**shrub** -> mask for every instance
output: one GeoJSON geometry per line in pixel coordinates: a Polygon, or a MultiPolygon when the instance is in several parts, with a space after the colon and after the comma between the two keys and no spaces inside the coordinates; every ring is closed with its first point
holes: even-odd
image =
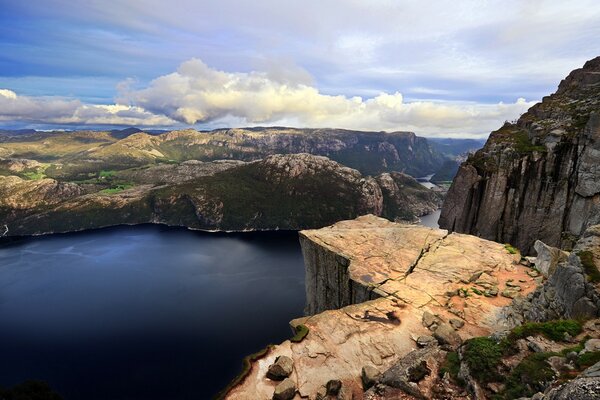
{"type": "Polygon", "coordinates": [[[522,360],[520,364],[516,366],[507,378],[505,384],[506,390],[501,394],[500,398],[505,399],[514,399],[522,397],[529,397],[540,391],[544,391],[546,384],[554,378],[554,373],[547,361],[548,358],[557,354],[553,353],[533,353],[522,360]]]}
{"type": "Polygon", "coordinates": [[[578,321],[572,320],[556,320],[540,323],[527,323],[513,329],[506,339],[508,342],[512,343],[518,339],[540,334],[549,339],[555,341],[564,341],[565,333],[567,333],[571,336],[575,336],[582,332],[582,326],[578,321]]]}
{"type": "Polygon", "coordinates": [[[497,381],[502,378],[498,373],[497,368],[502,356],[502,350],[499,344],[493,339],[486,337],[478,337],[468,340],[465,344],[464,348],[463,359],[467,364],[472,376],[479,381],[486,383],[497,381]]]}
{"type": "Polygon", "coordinates": [[[464,385],[464,381],[458,377],[460,369],[460,360],[457,352],[447,352],[446,358],[441,367],[439,371],[440,378],[447,372],[448,372],[451,378],[461,385],[464,385]]]}

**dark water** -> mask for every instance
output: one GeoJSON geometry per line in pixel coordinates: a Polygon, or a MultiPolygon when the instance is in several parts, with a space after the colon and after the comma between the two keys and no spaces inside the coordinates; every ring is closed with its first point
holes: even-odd
{"type": "Polygon", "coordinates": [[[441,209],[439,209],[434,212],[430,214],[420,217],[421,222],[418,224],[433,228],[439,228],[438,220],[439,220],[441,213],[441,209]]]}
{"type": "Polygon", "coordinates": [[[205,234],[153,226],[108,228],[91,232],[29,239],[16,243],[0,245],[0,385],[9,386],[27,379],[44,379],[67,400],[172,399],[209,399],[232,379],[239,370],[243,356],[261,349],[268,343],[278,343],[290,336],[289,320],[302,315],[304,303],[304,268],[296,233],[205,234]]]}

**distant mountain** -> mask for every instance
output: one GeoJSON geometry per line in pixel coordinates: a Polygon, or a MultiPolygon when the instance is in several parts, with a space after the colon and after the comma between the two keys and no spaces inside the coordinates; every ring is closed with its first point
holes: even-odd
{"type": "Polygon", "coordinates": [[[376,175],[386,172],[400,172],[418,177],[436,172],[448,158],[434,149],[427,140],[409,132],[369,132],[334,129],[302,129],[271,127],[269,128],[223,129],[209,131],[183,130],[157,134],[149,134],[136,128],[105,132],[97,131],[47,132],[5,137],[0,151],[0,155],[46,162],[53,161],[46,171],[47,175],[61,180],[84,179],[99,168],[119,170],[164,162],[180,162],[188,160],[211,161],[223,159],[249,161],[262,159],[270,155],[306,153],[321,155],[358,170],[365,175],[376,175]],[[43,140],[44,146],[38,145],[43,140]]]}
{"type": "Polygon", "coordinates": [[[483,147],[487,139],[465,139],[443,138],[427,138],[431,146],[431,147],[440,153],[450,157],[455,157],[462,156],[468,153],[473,153],[483,147]]]}

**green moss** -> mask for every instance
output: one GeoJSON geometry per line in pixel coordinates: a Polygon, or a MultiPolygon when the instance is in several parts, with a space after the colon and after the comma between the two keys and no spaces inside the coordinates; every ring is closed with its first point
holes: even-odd
{"type": "Polygon", "coordinates": [[[540,334],[549,339],[555,341],[564,341],[565,333],[567,333],[572,337],[577,335],[582,332],[582,325],[578,321],[572,320],[556,320],[539,323],[527,323],[513,329],[506,339],[508,342],[513,343],[518,339],[540,334]]]}
{"type": "Polygon", "coordinates": [[[533,145],[526,131],[519,131],[514,134],[514,146],[516,151],[522,154],[530,153],[535,151],[540,152],[546,152],[546,147],[542,145],[533,145]]]}
{"type": "Polygon", "coordinates": [[[507,251],[511,254],[519,254],[519,249],[513,246],[508,243],[507,242],[504,246],[507,251]]]}
{"type": "Polygon", "coordinates": [[[476,294],[479,295],[483,295],[483,293],[478,289],[473,287],[473,288],[470,289],[476,294]]]}
{"type": "Polygon", "coordinates": [[[295,326],[295,334],[291,339],[290,337],[290,341],[296,343],[300,342],[307,336],[309,332],[309,328],[306,326],[302,324],[295,326]]]}
{"type": "Polygon", "coordinates": [[[591,366],[598,362],[600,362],[600,351],[595,351],[593,352],[587,352],[582,354],[577,358],[575,362],[578,368],[582,370],[591,366]]]}
{"type": "Polygon", "coordinates": [[[546,360],[550,357],[556,355],[556,353],[533,353],[522,360],[520,364],[515,367],[505,381],[505,385],[506,389],[496,398],[503,399],[513,399],[523,397],[529,397],[540,391],[543,392],[548,382],[554,379],[554,372],[546,360]]]}
{"type": "Polygon", "coordinates": [[[266,356],[271,350],[274,346],[270,344],[263,349],[257,352],[247,356],[242,360],[242,369],[238,375],[222,390],[214,397],[215,400],[219,400],[224,399],[228,392],[242,382],[251,371],[253,362],[262,358],[266,356]]]}
{"type": "Polygon", "coordinates": [[[101,190],[100,193],[109,194],[115,194],[123,191],[132,187],[134,186],[131,184],[119,184],[110,188],[101,190]]]}
{"type": "Polygon", "coordinates": [[[454,381],[461,385],[464,385],[464,381],[458,377],[460,369],[460,361],[459,356],[457,352],[448,352],[444,361],[439,371],[439,376],[443,377],[446,371],[454,381]]]}
{"type": "Polygon", "coordinates": [[[46,177],[46,175],[42,172],[26,172],[22,174],[25,177],[30,180],[40,180],[46,177]]]}
{"type": "Polygon", "coordinates": [[[580,259],[585,272],[590,282],[600,282],[600,272],[594,261],[593,253],[590,251],[581,251],[577,253],[577,254],[580,259]]]}
{"type": "Polygon", "coordinates": [[[116,171],[114,170],[101,170],[98,175],[99,178],[108,178],[113,177],[116,173],[116,171]]]}
{"type": "Polygon", "coordinates": [[[479,337],[466,341],[464,347],[463,359],[467,364],[472,376],[479,381],[486,383],[498,381],[501,379],[497,369],[503,354],[501,347],[496,341],[488,337],[479,337]]]}

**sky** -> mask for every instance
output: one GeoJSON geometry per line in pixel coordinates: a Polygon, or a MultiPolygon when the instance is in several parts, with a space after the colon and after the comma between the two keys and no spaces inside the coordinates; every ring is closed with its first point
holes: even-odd
{"type": "Polygon", "coordinates": [[[600,6],[597,1],[489,0],[464,1],[346,0],[220,0],[216,1],[198,0],[0,0],[0,128],[73,129],[135,126],[146,129],[211,128],[257,126],[327,127],[379,131],[409,130],[424,136],[455,137],[484,137],[507,120],[513,120],[546,95],[553,93],[563,77],[600,53],[600,6]]]}

